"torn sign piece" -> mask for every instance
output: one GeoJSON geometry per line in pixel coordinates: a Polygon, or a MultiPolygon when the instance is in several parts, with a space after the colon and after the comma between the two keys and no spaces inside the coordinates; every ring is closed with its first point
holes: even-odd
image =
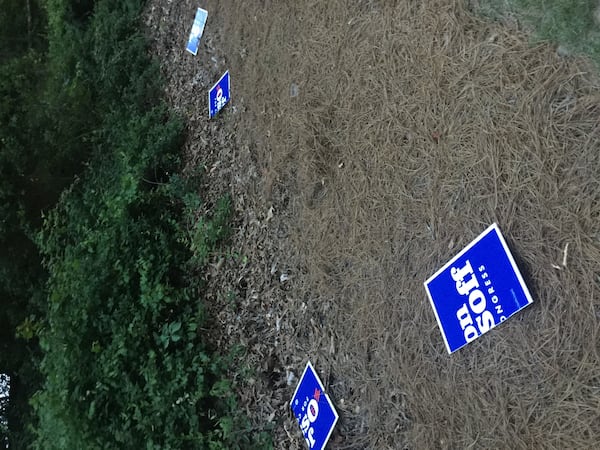
{"type": "Polygon", "coordinates": [[[201,38],[204,30],[208,15],[208,13],[205,9],[198,8],[195,17],[186,48],[187,51],[194,55],[197,54],[201,38]]]}

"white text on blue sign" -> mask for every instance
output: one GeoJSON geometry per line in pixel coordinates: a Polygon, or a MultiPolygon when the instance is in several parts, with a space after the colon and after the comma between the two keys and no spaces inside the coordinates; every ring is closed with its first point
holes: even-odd
{"type": "Polygon", "coordinates": [[[213,118],[230,100],[230,78],[229,73],[227,70],[224,74],[209,92],[208,98],[209,108],[209,118],[213,118]]]}
{"type": "Polygon", "coordinates": [[[448,351],[451,353],[476,339],[531,303],[532,299],[523,278],[497,225],[493,224],[433,276],[424,283],[448,351]]]}
{"type": "Polygon", "coordinates": [[[306,442],[309,449],[323,449],[329,439],[338,419],[338,415],[329,397],[325,392],[321,382],[310,362],[308,362],[291,401],[291,408],[297,420],[306,442]]]}

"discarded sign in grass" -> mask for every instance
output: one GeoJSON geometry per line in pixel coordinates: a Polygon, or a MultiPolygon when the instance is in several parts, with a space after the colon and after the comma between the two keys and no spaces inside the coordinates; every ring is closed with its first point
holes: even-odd
{"type": "Polygon", "coordinates": [[[493,224],[443,267],[424,283],[444,339],[448,352],[452,353],[498,325],[528,305],[533,301],[510,251],[497,225],[493,224]]]}
{"type": "Polygon", "coordinates": [[[309,449],[324,449],[333,431],[339,417],[329,396],[325,393],[325,389],[321,381],[309,360],[306,366],[297,386],[290,404],[292,410],[297,420],[306,442],[309,449]]]}
{"type": "Polygon", "coordinates": [[[195,56],[197,54],[201,39],[208,16],[208,12],[204,9],[198,8],[195,17],[186,48],[186,50],[195,56]]]}

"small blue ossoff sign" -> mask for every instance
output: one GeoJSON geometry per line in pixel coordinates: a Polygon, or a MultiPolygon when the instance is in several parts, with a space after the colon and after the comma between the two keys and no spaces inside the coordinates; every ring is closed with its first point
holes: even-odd
{"type": "Polygon", "coordinates": [[[495,222],[441,269],[425,282],[425,286],[449,353],[454,352],[493,328],[528,305],[533,301],[506,243],[495,222]]]}
{"type": "Polygon", "coordinates": [[[210,90],[208,95],[209,111],[209,118],[214,117],[227,103],[230,99],[230,78],[229,73],[227,70],[220,79],[210,90]]]}
{"type": "Polygon", "coordinates": [[[200,42],[204,29],[207,19],[208,13],[205,9],[198,8],[195,17],[186,48],[186,50],[194,55],[197,54],[200,42]]]}
{"type": "Polygon", "coordinates": [[[293,396],[290,405],[303,434],[309,449],[316,449],[320,450],[324,449],[339,417],[329,397],[324,391],[324,387],[310,362],[308,362],[293,396]]]}

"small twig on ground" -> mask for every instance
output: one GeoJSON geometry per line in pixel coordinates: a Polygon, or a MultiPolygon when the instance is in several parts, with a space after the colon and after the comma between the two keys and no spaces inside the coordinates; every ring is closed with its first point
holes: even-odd
{"type": "Polygon", "coordinates": [[[563,255],[562,266],[566,268],[567,266],[567,258],[569,243],[567,242],[565,246],[563,251],[563,255]]]}

